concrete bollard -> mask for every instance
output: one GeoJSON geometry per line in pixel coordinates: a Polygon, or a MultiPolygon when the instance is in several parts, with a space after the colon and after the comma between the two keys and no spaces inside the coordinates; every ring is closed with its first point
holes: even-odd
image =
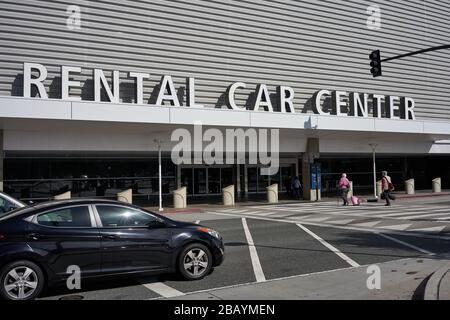
{"type": "Polygon", "coordinates": [[[121,192],[117,193],[117,200],[123,202],[127,203],[132,204],[132,189],[128,189],[121,192]]]}
{"type": "Polygon", "coordinates": [[[405,181],[405,190],[406,194],[411,195],[415,194],[415,184],[414,179],[410,179],[405,181]]]}
{"type": "Polygon", "coordinates": [[[270,186],[266,187],[267,197],[268,204],[269,203],[278,203],[278,184],[273,184],[270,186]]]}
{"type": "Polygon", "coordinates": [[[183,209],[187,207],[187,188],[185,187],[180,187],[180,188],[174,191],[173,192],[173,198],[174,208],[179,209],[183,209]]]}
{"type": "Polygon", "coordinates": [[[381,181],[377,181],[376,186],[376,188],[377,196],[380,197],[382,193],[382,181],[380,180],[381,181]]]}
{"type": "Polygon", "coordinates": [[[223,205],[226,206],[234,206],[235,204],[235,188],[233,184],[222,189],[223,197],[223,205]]]}
{"type": "Polygon", "coordinates": [[[441,178],[439,177],[432,180],[432,192],[435,193],[441,193],[442,189],[441,186],[441,178]]]}
{"type": "Polygon", "coordinates": [[[71,199],[71,191],[68,191],[61,194],[57,195],[54,196],[54,200],[66,200],[71,199]]]}

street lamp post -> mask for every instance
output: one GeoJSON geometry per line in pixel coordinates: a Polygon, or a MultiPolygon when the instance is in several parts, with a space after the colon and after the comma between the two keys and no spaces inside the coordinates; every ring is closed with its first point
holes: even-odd
{"type": "Polygon", "coordinates": [[[374,195],[374,199],[378,199],[377,193],[376,182],[376,155],[375,155],[377,144],[373,143],[372,143],[368,145],[370,145],[372,149],[373,167],[373,179],[374,195]]]}
{"type": "Polygon", "coordinates": [[[161,155],[161,145],[162,141],[158,139],[155,139],[154,142],[158,144],[158,162],[159,180],[159,211],[163,211],[162,202],[162,174],[161,155]]]}

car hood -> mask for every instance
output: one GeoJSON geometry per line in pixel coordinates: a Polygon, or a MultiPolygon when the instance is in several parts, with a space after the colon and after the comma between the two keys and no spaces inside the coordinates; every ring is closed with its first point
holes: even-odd
{"type": "Polygon", "coordinates": [[[196,228],[201,226],[202,225],[194,224],[196,223],[186,222],[181,222],[177,221],[177,223],[176,221],[177,227],[186,228],[196,228]]]}

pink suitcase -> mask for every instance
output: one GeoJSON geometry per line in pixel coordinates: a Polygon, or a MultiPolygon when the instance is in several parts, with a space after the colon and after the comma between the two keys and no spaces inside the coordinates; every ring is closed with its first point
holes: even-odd
{"type": "Polygon", "coordinates": [[[361,204],[361,200],[357,197],[356,196],[352,196],[351,199],[352,204],[355,206],[359,206],[361,204]]]}

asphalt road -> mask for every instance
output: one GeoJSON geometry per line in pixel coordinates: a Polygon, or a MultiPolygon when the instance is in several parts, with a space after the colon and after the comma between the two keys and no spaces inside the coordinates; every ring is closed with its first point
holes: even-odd
{"type": "MultiPolygon", "coordinates": [[[[281,278],[349,267],[353,265],[366,265],[412,257],[419,257],[432,253],[438,255],[450,253],[450,240],[437,234],[431,237],[427,234],[413,233],[397,234],[377,229],[372,230],[352,228],[348,229],[341,226],[299,224],[291,219],[287,222],[281,221],[277,215],[272,219],[267,216],[247,216],[258,209],[246,208],[242,214],[225,215],[215,212],[196,214],[185,214],[173,217],[182,220],[198,221],[219,231],[224,239],[226,250],[226,258],[223,264],[215,269],[210,275],[200,281],[183,281],[172,275],[126,279],[111,280],[99,282],[82,283],[82,291],[69,291],[63,288],[50,289],[40,298],[50,299],[149,299],[178,296],[188,293],[261,281],[281,278]],[[248,235],[253,239],[256,255],[251,256],[248,235]],[[261,266],[260,274],[255,269],[255,264],[261,266]],[[249,226],[246,232],[244,225],[249,226]]],[[[298,213],[298,207],[285,209],[298,213]]]]}

